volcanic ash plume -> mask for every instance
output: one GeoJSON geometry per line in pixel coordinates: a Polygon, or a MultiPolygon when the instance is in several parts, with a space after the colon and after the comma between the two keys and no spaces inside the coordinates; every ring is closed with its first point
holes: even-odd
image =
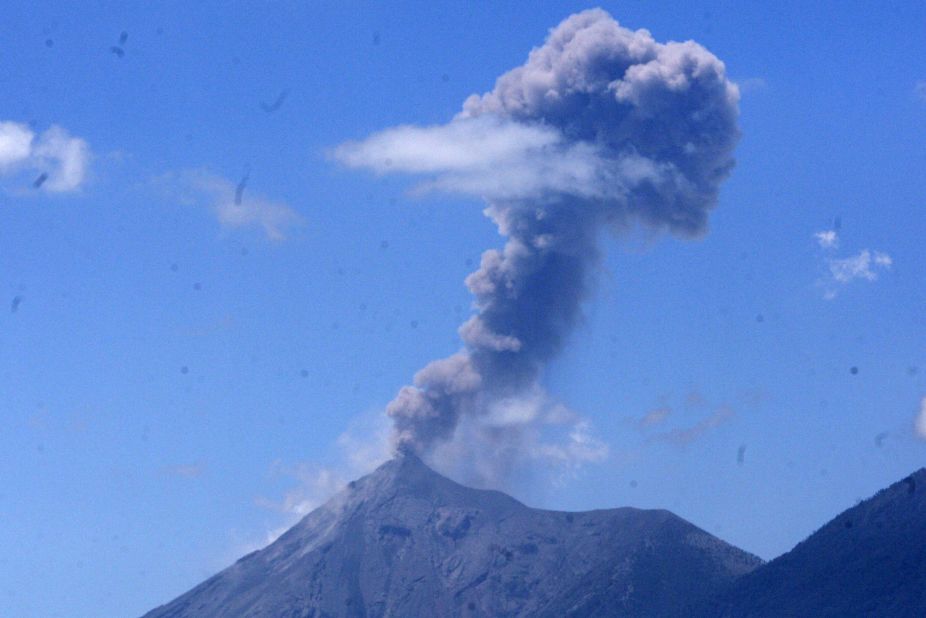
{"type": "Polygon", "coordinates": [[[692,238],[704,232],[720,186],[734,165],[732,154],[737,138],[737,87],[726,78],[723,62],[695,42],[656,43],[648,31],[623,29],[607,12],[595,9],[572,15],[551,31],[544,44],[531,52],[525,64],[499,76],[491,93],[470,96],[452,122],[436,126],[398,126],[336,148],[335,157],[348,166],[424,177],[419,189],[474,194],[490,204],[484,211],[507,239],[503,249],[485,251],[479,268],[465,280],[475,299],[475,314],[459,328],[465,347],[455,355],[429,363],[387,407],[395,424],[395,446],[431,456],[436,452],[488,455],[505,465],[518,458],[547,457],[565,462],[600,457],[604,446],[591,439],[572,413],[551,401],[538,383],[545,364],[559,352],[578,319],[599,254],[597,242],[602,230],[619,232],[635,224],[692,238]],[[566,445],[538,442],[540,426],[565,420],[574,426],[566,445]]]}

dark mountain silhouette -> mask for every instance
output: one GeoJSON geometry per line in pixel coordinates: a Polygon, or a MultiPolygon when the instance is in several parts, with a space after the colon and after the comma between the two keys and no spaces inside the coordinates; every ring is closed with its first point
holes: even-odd
{"type": "Polygon", "coordinates": [[[792,550],[742,578],[716,600],[707,604],[698,614],[707,617],[752,618],[823,617],[926,617],[926,468],[920,470],[839,515],[792,550]]]}
{"type": "Polygon", "coordinates": [[[762,563],[758,558],[727,544],[667,511],[628,508],[570,513],[531,509],[503,493],[466,488],[432,471],[413,455],[402,455],[350,485],[263,550],[251,554],[170,603],[148,613],[144,618],[265,617],[279,618],[345,616],[443,617],[464,616],[688,616],[694,607],[762,563]]]}

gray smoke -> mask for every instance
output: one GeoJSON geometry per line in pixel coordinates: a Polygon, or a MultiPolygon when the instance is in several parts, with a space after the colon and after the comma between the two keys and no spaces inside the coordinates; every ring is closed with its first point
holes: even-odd
{"type": "Polygon", "coordinates": [[[572,15],[551,31],[544,44],[531,52],[526,63],[499,77],[492,92],[468,97],[461,113],[445,125],[427,127],[401,126],[338,147],[333,155],[348,166],[369,168],[379,173],[409,173],[426,177],[419,189],[478,194],[490,203],[485,212],[507,239],[503,249],[484,252],[479,269],[467,277],[466,284],[475,297],[475,314],[459,328],[464,350],[425,366],[388,406],[387,413],[394,421],[396,447],[427,455],[453,439],[469,420],[516,416],[515,422],[495,422],[479,435],[493,443],[518,442],[526,425],[554,409],[538,384],[544,367],[561,349],[578,320],[599,255],[598,240],[603,230],[619,232],[634,224],[691,238],[704,232],[721,184],[734,166],[732,154],[737,140],[738,90],[726,77],[723,63],[696,42],[657,43],[648,31],[623,29],[606,11],[595,9],[572,15]]]}

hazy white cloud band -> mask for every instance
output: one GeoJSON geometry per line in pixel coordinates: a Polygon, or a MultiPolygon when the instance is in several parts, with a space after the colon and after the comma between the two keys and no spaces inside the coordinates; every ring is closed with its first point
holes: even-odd
{"type": "Polygon", "coordinates": [[[361,141],[342,144],[332,151],[333,157],[346,166],[369,169],[379,174],[400,173],[427,177],[417,186],[418,192],[437,191],[475,195],[490,200],[534,199],[552,194],[560,194],[589,199],[624,199],[640,182],[685,186],[685,179],[671,164],[656,162],[629,150],[616,158],[593,143],[570,141],[558,130],[542,124],[529,124],[495,116],[491,114],[474,117],[459,116],[447,124],[424,127],[405,125],[378,132],[361,141]]]}
{"type": "Polygon", "coordinates": [[[223,177],[203,169],[169,173],[161,176],[154,181],[184,204],[202,206],[211,210],[222,227],[227,229],[250,228],[260,228],[269,240],[280,241],[286,238],[286,233],[289,229],[302,223],[302,217],[285,202],[272,200],[250,190],[244,191],[235,183],[223,177]]]}

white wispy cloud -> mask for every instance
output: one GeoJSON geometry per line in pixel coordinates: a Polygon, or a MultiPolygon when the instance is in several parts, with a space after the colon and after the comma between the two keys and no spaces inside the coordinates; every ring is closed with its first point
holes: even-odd
{"type": "MultiPolygon", "coordinates": [[[[498,459],[505,461],[504,469],[543,475],[544,482],[561,485],[577,475],[585,464],[603,461],[609,456],[609,447],[595,435],[589,421],[537,389],[528,397],[517,397],[502,401],[485,416],[461,424],[452,440],[445,443],[426,459],[426,463],[441,473],[471,485],[514,490],[509,475],[499,470],[498,459]]],[[[390,420],[375,409],[356,418],[336,440],[338,453],[334,463],[326,465],[304,461],[293,465],[276,462],[273,474],[293,478],[294,484],[280,499],[256,498],[257,505],[282,514],[282,522],[249,542],[257,549],[271,542],[302,517],[323,504],[351,481],[369,472],[393,456],[390,420]]]]}
{"type": "Polygon", "coordinates": [[[351,481],[370,472],[391,457],[392,449],[390,438],[391,427],[387,418],[378,411],[372,411],[353,420],[348,427],[336,440],[339,456],[334,464],[324,465],[312,462],[301,462],[291,465],[279,461],[274,464],[272,474],[293,479],[296,483],[279,499],[272,499],[261,496],[255,499],[257,505],[282,514],[280,525],[264,531],[259,537],[248,540],[243,546],[248,551],[259,549],[271,543],[300,519],[326,502],[351,481]]]}
{"type": "Polygon", "coordinates": [[[920,403],[920,409],[915,419],[914,428],[916,434],[920,439],[926,440],[926,397],[923,397],[920,403]]]}
{"type": "Polygon", "coordinates": [[[873,282],[877,280],[880,272],[890,269],[893,264],[893,259],[887,253],[865,249],[860,250],[857,254],[844,257],[837,257],[831,254],[839,247],[840,239],[835,230],[825,230],[813,234],[819,247],[825,251],[824,260],[826,274],[819,283],[824,288],[824,299],[831,300],[838,296],[839,289],[857,280],[873,282]]]}
{"type": "Polygon", "coordinates": [[[23,185],[32,184],[36,189],[58,193],[75,191],[85,182],[91,157],[90,148],[85,140],[71,135],[67,130],[55,125],[38,134],[25,124],[11,121],[0,121],[0,177],[9,177],[23,185]]]}
{"type": "Polygon", "coordinates": [[[541,124],[527,124],[489,115],[473,117],[459,116],[447,124],[423,127],[406,125],[387,129],[358,142],[347,142],[333,149],[329,154],[347,167],[368,169],[378,174],[401,173],[425,177],[417,187],[420,192],[437,191],[475,195],[491,200],[526,199],[556,193],[588,198],[620,198],[626,195],[631,187],[646,181],[664,181],[668,175],[680,182],[673,167],[630,152],[617,159],[604,157],[595,144],[568,140],[562,132],[541,124]]]}
{"type": "Polygon", "coordinates": [[[874,282],[878,277],[878,270],[890,268],[893,259],[887,254],[877,251],[872,252],[865,248],[856,255],[845,258],[829,260],[829,268],[834,279],[841,283],[848,283],[856,279],[861,279],[874,282]]]}
{"type": "Polygon", "coordinates": [[[302,217],[286,203],[267,198],[223,177],[206,170],[200,169],[165,174],[154,181],[183,203],[205,207],[212,211],[221,225],[226,228],[232,229],[253,227],[261,229],[269,239],[276,241],[285,239],[287,230],[302,223],[302,217]]]}
{"type": "Polygon", "coordinates": [[[306,462],[299,463],[291,466],[287,466],[281,462],[276,462],[274,466],[274,475],[290,477],[297,481],[297,486],[286,492],[281,500],[272,500],[259,496],[255,501],[259,506],[263,507],[300,518],[322,505],[329,498],[344,487],[351,479],[346,476],[343,470],[336,469],[306,462]]]}
{"type": "Polygon", "coordinates": [[[6,172],[12,167],[29,159],[32,152],[32,146],[35,136],[28,126],[13,122],[0,122],[0,170],[6,172]]]}
{"type": "Polygon", "coordinates": [[[815,233],[814,236],[817,241],[819,246],[824,249],[833,249],[838,248],[839,242],[838,233],[834,230],[824,230],[815,233]]]}
{"type": "Polygon", "coordinates": [[[596,436],[589,420],[554,399],[537,385],[524,393],[497,401],[481,415],[462,419],[452,438],[436,447],[426,461],[438,471],[468,485],[514,491],[519,488],[514,482],[527,474],[559,487],[576,476],[587,464],[605,461],[609,455],[609,446],[596,436]]]}

